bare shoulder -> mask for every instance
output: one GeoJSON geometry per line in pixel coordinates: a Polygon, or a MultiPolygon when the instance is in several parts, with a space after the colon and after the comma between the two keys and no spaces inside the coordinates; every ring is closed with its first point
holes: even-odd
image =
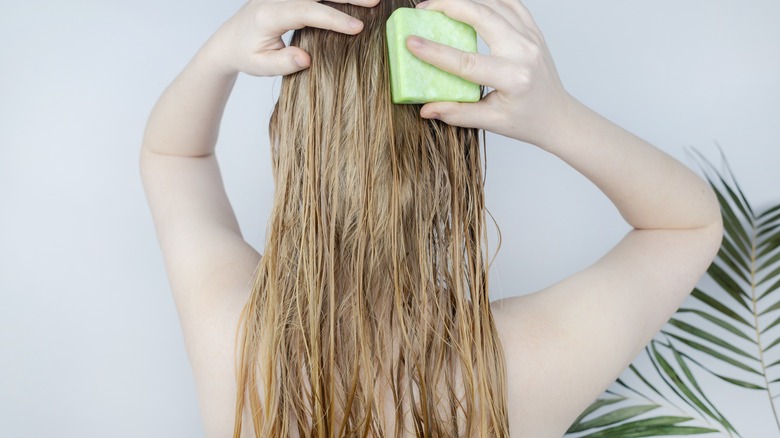
{"type": "Polygon", "coordinates": [[[636,230],[631,232],[607,254],[590,267],[544,290],[527,295],[499,300],[492,303],[492,309],[506,358],[511,432],[513,437],[560,437],[581,412],[601,394],[622,373],[677,309],[704,273],[717,252],[722,234],[720,223],[708,227],[689,230],[636,230]]]}

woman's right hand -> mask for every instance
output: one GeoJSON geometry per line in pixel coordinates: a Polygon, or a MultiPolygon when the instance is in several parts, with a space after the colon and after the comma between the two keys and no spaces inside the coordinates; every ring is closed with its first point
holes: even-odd
{"type": "MultiPolygon", "coordinates": [[[[353,35],[359,33],[363,27],[362,22],[336,9],[322,4],[315,0],[250,0],[213,35],[208,44],[213,62],[224,73],[233,74],[241,72],[256,76],[273,76],[290,74],[308,67],[311,61],[309,55],[299,47],[286,47],[282,37],[287,31],[307,27],[315,27],[353,35]]],[[[374,7],[380,0],[331,0],[340,3],[348,3],[365,7],[374,7]]]]}
{"type": "Polygon", "coordinates": [[[542,35],[529,12],[519,0],[431,0],[418,4],[418,8],[440,11],[449,17],[472,26],[491,49],[490,55],[465,52],[418,37],[408,37],[406,46],[416,57],[441,69],[468,80],[494,89],[477,103],[434,102],[424,105],[421,110],[421,117],[439,119],[451,125],[482,129],[542,146],[546,136],[559,126],[574,99],[566,91],[562,85],[553,61],[542,35]]]}

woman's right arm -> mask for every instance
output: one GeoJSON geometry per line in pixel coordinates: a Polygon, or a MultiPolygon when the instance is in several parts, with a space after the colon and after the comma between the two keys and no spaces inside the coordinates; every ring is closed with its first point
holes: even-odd
{"type": "Polygon", "coordinates": [[[618,377],[678,308],[706,270],[718,250],[723,230],[717,201],[709,186],[681,163],[583,105],[564,90],[542,35],[527,9],[518,0],[493,0],[477,3],[470,0],[430,0],[419,7],[444,12],[447,16],[472,25],[491,48],[491,55],[470,54],[417,38],[409,38],[406,45],[416,56],[447,71],[494,89],[478,103],[439,102],[426,104],[421,110],[422,117],[437,118],[454,125],[480,128],[533,144],[559,157],[593,182],[607,195],[634,230],[594,265],[540,292],[493,302],[494,317],[504,346],[507,363],[510,408],[519,414],[510,419],[510,430],[526,436],[562,436],[572,421],[618,377]]]}
{"type": "MultiPolygon", "coordinates": [[[[223,300],[222,291],[199,291],[210,281],[215,281],[215,273],[225,271],[229,265],[247,272],[244,278],[233,273],[225,277],[238,278],[242,285],[248,281],[257,265],[260,255],[245,242],[224,189],[215,151],[222,115],[238,74],[243,73],[255,76],[273,76],[290,74],[309,67],[310,55],[299,47],[285,46],[281,36],[290,30],[311,26],[355,35],[362,30],[363,23],[343,12],[312,0],[249,0],[217,30],[164,92],[152,110],[145,133],[140,158],[142,178],[174,293],[180,306],[205,308],[189,303],[200,295],[205,300],[223,300]]],[[[375,5],[377,0],[342,0],[369,7],[375,5]]]]}
{"type": "MultiPolygon", "coordinates": [[[[233,424],[235,412],[235,367],[236,324],[248,297],[260,256],[243,238],[224,187],[215,153],[219,128],[224,108],[238,74],[243,73],[255,76],[277,76],[293,73],[311,65],[311,56],[299,47],[286,46],[281,37],[290,30],[311,26],[354,35],[362,30],[363,24],[341,11],[313,0],[249,0],[209,39],[161,96],[150,116],[143,142],[141,157],[142,178],[164,257],[193,372],[196,379],[206,433],[210,436],[225,436],[224,426],[233,424]]],[[[247,404],[244,413],[244,436],[251,435],[251,413],[247,404]]],[[[366,7],[374,6],[378,0],[336,0],[366,7]]]]}

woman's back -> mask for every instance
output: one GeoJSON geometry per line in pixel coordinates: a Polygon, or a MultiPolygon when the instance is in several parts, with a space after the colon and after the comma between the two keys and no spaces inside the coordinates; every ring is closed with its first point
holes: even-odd
{"type": "MultiPolygon", "coordinates": [[[[220,297],[213,306],[205,303],[202,308],[206,313],[198,316],[192,315],[192,322],[186,313],[181,315],[187,346],[196,380],[199,399],[207,436],[225,436],[225,431],[232,430],[235,419],[236,378],[234,341],[236,336],[235,329],[239,322],[244,304],[249,298],[252,289],[238,287],[230,291],[219,292],[220,297]],[[208,336],[202,336],[201,330],[208,331],[208,336]]],[[[385,382],[377,381],[376,397],[381,407],[380,420],[388,437],[395,436],[395,406],[391,389],[385,382]]],[[[245,406],[243,417],[242,437],[254,437],[249,407],[245,406]]],[[[407,415],[402,436],[416,436],[411,421],[411,417],[407,415]]],[[[453,384],[458,392],[462,395],[463,385],[457,373],[453,384]]],[[[215,278],[213,283],[226,285],[233,282],[233,278],[221,280],[215,278]]],[[[300,436],[294,424],[290,424],[290,437],[300,436]]],[[[300,390],[303,393],[311,389],[303,381],[300,390]]],[[[265,389],[261,382],[257,388],[261,394],[265,389]]],[[[443,405],[439,407],[442,415],[447,407],[443,405]]],[[[447,389],[440,386],[439,390],[443,392],[447,389]]],[[[393,360],[389,354],[387,360],[393,360]]],[[[403,410],[408,410],[408,406],[404,406],[403,410]]]]}
{"type": "Polygon", "coordinates": [[[274,1],[252,0],[220,29],[163,95],[150,118],[141,159],[143,179],[155,221],[195,375],[208,436],[225,436],[240,422],[242,436],[251,436],[255,428],[265,435],[359,436],[389,433],[402,422],[406,433],[419,436],[488,436],[557,437],[618,376],[671,315],[702,274],[717,250],[721,231],[717,203],[706,184],[676,161],[585,107],[563,90],[543,38],[527,10],[517,1],[433,0],[425,6],[473,26],[491,48],[490,56],[463,53],[428,42],[408,39],[408,48],[421,59],[494,90],[476,104],[431,103],[421,107],[390,105],[380,28],[394,4],[365,4],[367,11],[347,6],[347,14],[309,0],[274,1]],[[540,292],[489,303],[482,164],[476,127],[533,144],[556,155],[587,177],[607,195],[634,230],[594,265],[540,292]],[[239,71],[260,75],[297,74],[286,76],[270,129],[276,191],[268,238],[262,258],[242,237],[222,184],[213,148],[224,105],[239,71]],[[281,33],[305,25],[360,36],[331,45],[308,35],[328,37],[323,31],[303,29],[298,48],[284,48],[281,33]],[[349,26],[349,14],[363,17],[366,31],[349,26]]]}
{"type": "MultiPolygon", "coordinates": [[[[687,294],[688,286],[698,278],[696,269],[706,269],[706,261],[717,240],[717,227],[688,232],[652,231],[649,237],[635,231],[593,268],[550,288],[532,294],[495,301],[491,306],[506,359],[509,427],[510,436],[522,438],[560,437],[579,414],[615,380],[667,320],[687,294]],[[598,277],[593,270],[608,269],[611,263],[632,264],[628,257],[634,258],[635,267],[625,276],[613,275],[607,280],[598,277]],[[648,283],[648,276],[657,277],[660,268],[673,278],[648,283]],[[651,249],[643,247],[648,239],[661,239],[660,244],[652,245],[659,254],[648,253],[651,249]],[[657,264],[647,265],[646,257],[651,259],[657,256],[667,259],[663,267],[657,264]]],[[[225,436],[234,424],[236,386],[234,341],[239,318],[251,289],[240,282],[243,267],[244,278],[251,278],[255,259],[247,256],[246,261],[238,263],[224,276],[217,275],[205,281],[202,302],[194,305],[192,297],[179,298],[180,315],[188,351],[195,375],[207,437],[225,436]]],[[[392,394],[386,385],[377,397],[382,403],[387,436],[394,436],[395,425],[392,394]]],[[[251,416],[247,407],[243,416],[243,436],[252,438],[251,416]]],[[[403,436],[416,436],[408,415],[403,436]]],[[[463,392],[462,380],[454,382],[458,394],[463,392]]]]}

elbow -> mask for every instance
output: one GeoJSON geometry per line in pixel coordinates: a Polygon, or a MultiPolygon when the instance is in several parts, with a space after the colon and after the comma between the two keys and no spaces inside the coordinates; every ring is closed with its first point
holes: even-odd
{"type": "Polygon", "coordinates": [[[723,222],[720,203],[713,188],[711,186],[707,185],[704,191],[704,204],[703,213],[705,226],[709,226],[720,229],[722,235],[723,222]]]}
{"type": "Polygon", "coordinates": [[[713,260],[715,258],[721,246],[724,234],[724,227],[722,214],[720,205],[714,191],[708,187],[708,200],[704,218],[704,224],[701,228],[703,237],[713,260]]]}
{"type": "Polygon", "coordinates": [[[711,258],[714,259],[720,250],[724,234],[723,222],[720,214],[718,214],[716,220],[709,225],[705,227],[706,238],[710,249],[711,258]]]}

